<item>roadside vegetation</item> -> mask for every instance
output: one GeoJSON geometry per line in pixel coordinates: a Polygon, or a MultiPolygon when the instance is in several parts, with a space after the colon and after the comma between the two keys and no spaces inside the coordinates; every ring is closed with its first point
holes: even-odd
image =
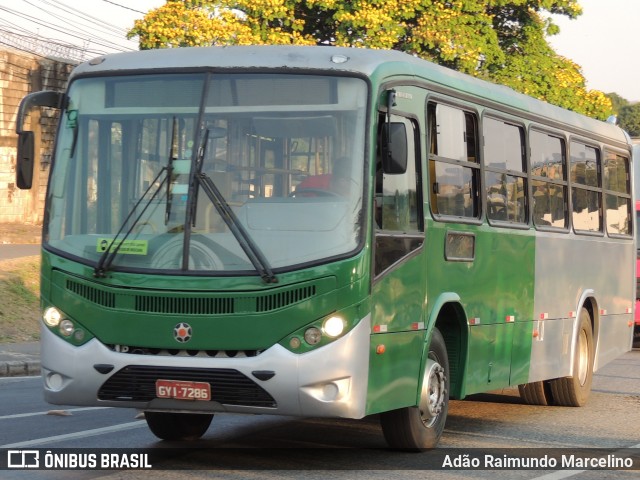
{"type": "Polygon", "coordinates": [[[40,256],[34,256],[0,261],[0,343],[35,341],[39,340],[39,297],[40,281],[39,277],[40,263],[40,256]]]}

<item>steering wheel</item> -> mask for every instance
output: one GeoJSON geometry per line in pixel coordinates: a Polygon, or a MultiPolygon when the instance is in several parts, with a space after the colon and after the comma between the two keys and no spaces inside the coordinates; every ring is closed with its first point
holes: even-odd
{"type": "MultiPolygon", "coordinates": [[[[192,236],[190,241],[189,260],[189,268],[200,270],[223,270],[224,264],[216,252],[216,245],[205,237],[197,236],[192,236]]],[[[160,247],[153,255],[151,261],[151,265],[155,268],[180,268],[182,260],[183,241],[183,237],[181,237],[170,240],[160,247]]]]}

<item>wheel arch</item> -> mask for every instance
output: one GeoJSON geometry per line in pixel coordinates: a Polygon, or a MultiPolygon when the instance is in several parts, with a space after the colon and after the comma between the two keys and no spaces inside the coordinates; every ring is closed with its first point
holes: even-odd
{"type": "Polygon", "coordinates": [[[423,360],[426,359],[429,343],[434,329],[436,326],[442,335],[445,342],[449,364],[450,390],[450,398],[463,399],[463,383],[468,342],[468,330],[467,317],[458,295],[454,293],[444,293],[438,297],[431,312],[427,327],[427,340],[423,354],[423,360]]]}
{"type": "Polygon", "coordinates": [[[583,292],[577,305],[576,312],[573,323],[571,343],[571,374],[573,375],[575,366],[574,363],[574,355],[577,344],[578,331],[580,323],[580,313],[583,307],[588,311],[590,318],[592,330],[592,335],[594,358],[592,359],[595,372],[595,362],[599,345],[600,329],[600,312],[594,289],[588,289],[583,292]]]}

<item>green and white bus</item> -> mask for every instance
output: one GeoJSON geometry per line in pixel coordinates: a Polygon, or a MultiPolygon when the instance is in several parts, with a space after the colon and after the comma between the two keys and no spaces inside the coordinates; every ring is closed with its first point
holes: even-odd
{"type": "Polygon", "coordinates": [[[385,439],[391,447],[411,449],[435,448],[444,430],[449,400],[516,385],[527,403],[578,406],[588,401],[593,372],[632,347],[635,274],[630,140],[623,130],[399,52],[325,47],[259,46],[167,49],[110,55],[81,64],[72,73],[66,93],[38,92],[25,97],[18,113],[18,186],[28,189],[33,176],[35,134],[29,126],[31,107],[58,107],[60,118],[46,198],[42,258],[42,369],[45,397],[49,403],[137,408],[143,410],[151,431],[161,439],[183,439],[203,436],[216,412],[354,418],[379,414],[385,439]]]}

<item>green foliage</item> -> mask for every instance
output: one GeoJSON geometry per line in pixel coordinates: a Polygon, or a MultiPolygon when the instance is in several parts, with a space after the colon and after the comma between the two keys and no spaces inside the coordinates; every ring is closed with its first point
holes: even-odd
{"type": "Polygon", "coordinates": [[[27,257],[18,259],[0,261],[0,297],[2,301],[0,305],[0,343],[28,341],[39,339],[40,312],[39,297],[39,279],[40,257],[27,257]]]}
{"type": "Polygon", "coordinates": [[[612,109],[614,114],[619,115],[621,108],[630,104],[628,100],[622,97],[619,94],[611,92],[613,93],[607,93],[606,95],[610,100],[612,105],[612,109]]]}
{"type": "Polygon", "coordinates": [[[577,0],[212,0],[168,0],[165,5],[149,12],[142,20],[137,20],[127,37],[139,36],[140,49],[211,45],[281,44],[331,45],[401,50],[475,76],[508,85],[517,90],[575,111],[603,119],[612,113],[611,101],[600,92],[587,90],[580,68],[572,62],[556,54],[546,41],[546,36],[555,34],[560,30],[548,17],[549,12],[575,18],[582,13],[577,0]]]}
{"type": "Polygon", "coordinates": [[[628,132],[631,137],[640,137],[640,102],[635,104],[628,104],[620,108],[618,119],[619,126],[628,132]]]}

